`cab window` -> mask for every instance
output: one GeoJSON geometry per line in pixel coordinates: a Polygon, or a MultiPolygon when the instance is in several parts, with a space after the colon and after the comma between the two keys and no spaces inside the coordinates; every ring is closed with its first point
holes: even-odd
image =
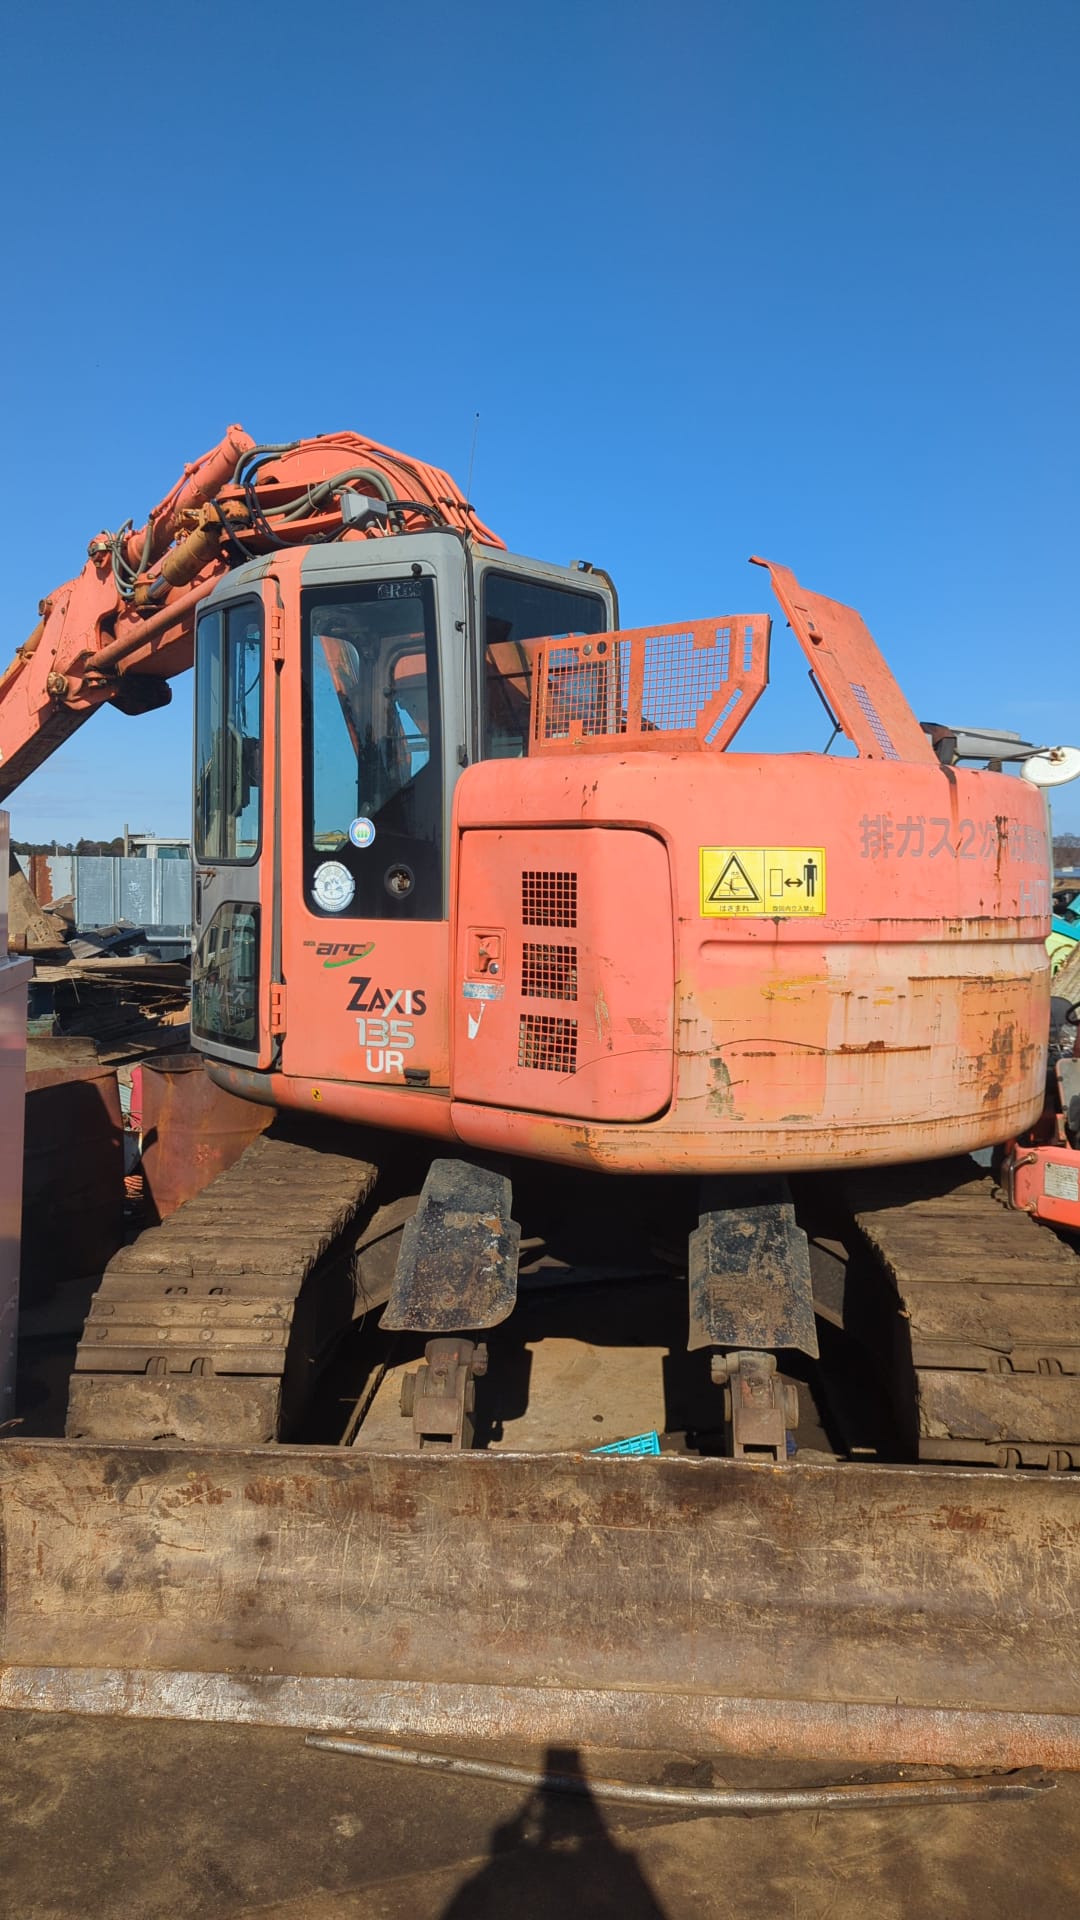
{"type": "Polygon", "coordinates": [[[532,659],[535,650],[525,643],[544,638],[605,632],[610,624],[607,604],[600,595],[555,586],[542,581],[491,570],[483,576],[481,616],[484,645],[482,758],[519,758],[528,752],[532,659]]]}

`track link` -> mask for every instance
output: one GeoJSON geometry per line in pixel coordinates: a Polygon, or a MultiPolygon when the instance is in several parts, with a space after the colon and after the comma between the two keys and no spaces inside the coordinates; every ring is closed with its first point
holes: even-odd
{"type": "Polygon", "coordinates": [[[146,1231],[113,1258],[92,1301],[70,1384],[67,1436],[99,1441],[173,1439],[195,1442],[260,1444],[280,1437],[282,1384],[297,1300],[304,1283],[349,1226],[375,1185],[379,1168],[356,1154],[308,1145],[270,1132],[253,1141],[235,1165],[158,1227],[146,1231]]]}
{"type": "Polygon", "coordinates": [[[1080,1259],[1048,1229],[997,1200],[993,1181],[968,1158],[933,1165],[885,1170],[848,1177],[843,1188],[862,1242],[893,1284],[909,1342],[915,1387],[918,1457],[923,1461],[1063,1469],[1080,1466],[1080,1259]]]}

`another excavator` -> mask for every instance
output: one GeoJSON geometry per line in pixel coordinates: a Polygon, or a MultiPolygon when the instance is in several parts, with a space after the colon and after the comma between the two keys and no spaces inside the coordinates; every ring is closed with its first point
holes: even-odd
{"type": "Polygon", "coordinates": [[[607,573],[511,555],[446,474],[351,433],[262,447],[234,426],[137,529],[101,534],[0,679],[0,799],[103,703],[136,715],[168,700],[168,679],[195,664],[193,1041],[218,1087],[286,1115],[198,1198],[115,1256],[94,1299],[76,1361],[65,1442],[8,1442],[0,1451],[6,1607],[0,1701],[402,1728],[609,1732],[630,1716],[637,1738],[719,1737],[736,1746],[932,1759],[1073,1759],[1080,1730],[1067,1596],[1077,1562],[1076,1491],[1061,1470],[1080,1464],[1080,1289],[1072,1253],[999,1204],[969,1152],[1015,1139],[1043,1110],[1049,1023],[1049,863],[1043,795],[1022,779],[965,766],[912,712],[859,615],[764,561],[843,753],[771,755],[730,750],[768,681],[770,619],[745,613],[625,630],[607,573]],[[514,1312],[522,1253],[513,1168],[542,1163],[678,1183],[685,1202],[688,1348],[708,1354],[728,1459],[627,1461],[469,1452],[484,1336],[514,1312]],[[876,1297],[881,1366],[903,1374],[911,1424],[900,1456],[936,1469],[800,1462],[791,1357],[819,1354],[821,1255],[843,1268],[841,1322],[876,1297]],[[427,1341],[404,1393],[412,1450],[288,1448],[292,1388],[359,1297],[385,1328],[427,1341]],[[391,1136],[435,1142],[387,1264],[367,1230],[391,1136]],[[1009,1636],[1009,1659],[971,1660],[973,1620],[988,1650],[1009,1636]]]}

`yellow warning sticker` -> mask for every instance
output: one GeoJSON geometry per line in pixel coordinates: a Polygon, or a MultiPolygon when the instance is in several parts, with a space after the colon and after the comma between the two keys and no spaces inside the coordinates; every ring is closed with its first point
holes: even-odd
{"type": "Polygon", "coordinates": [[[823,848],[704,847],[700,849],[701,915],[706,916],[809,916],[825,914],[825,852],[823,848]]]}

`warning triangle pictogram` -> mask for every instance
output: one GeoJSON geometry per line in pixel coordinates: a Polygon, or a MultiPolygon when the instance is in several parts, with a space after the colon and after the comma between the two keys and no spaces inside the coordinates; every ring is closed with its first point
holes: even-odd
{"type": "Polygon", "coordinates": [[[710,903],[717,903],[727,900],[747,902],[756,902],[760,900],[760,895],[736,854],[731,852],[707,898],[710,903]]]}

